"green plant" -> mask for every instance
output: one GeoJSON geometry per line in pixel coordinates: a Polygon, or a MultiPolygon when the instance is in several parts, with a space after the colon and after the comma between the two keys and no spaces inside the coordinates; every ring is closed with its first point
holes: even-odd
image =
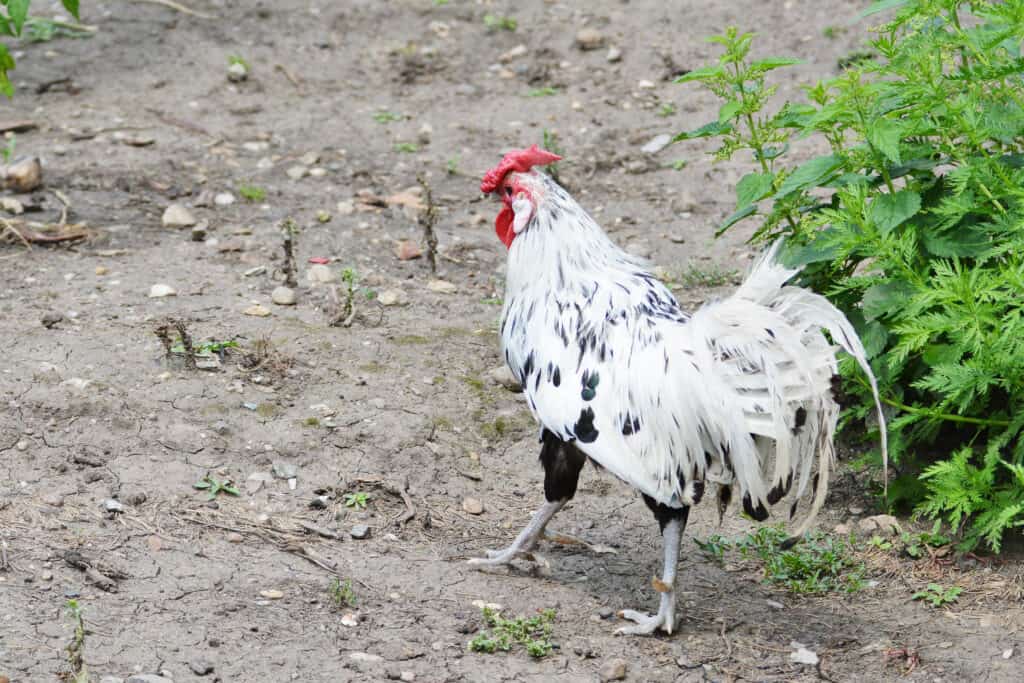
{"type": "Polygon", "coordinates": [[[711,558],[716,562],[720,564],[724,561],[724,552],[732,547],[731,541],[718,534],[713,534],[704,541],[694,538],[694,542],[703,553],[711,558]]]}
{"type": "Polygon", "coordinates": [[[409,142],[398,142],[394,146],[395,151],[403,153],[414,153],[420,150],[417,144],[409,142]]]}
{"type": "Polygon", "coordinates": [[[348,607],[355,607],[357,602],[357,598],[353,589],[351,580],[347,579],[343,581],[337,577],[332,577],[328,587],[328,594],[337,607],[341,608],[348,607]]]}
{"type": "Polygon", "coordinates": [[[849,541],[821,533],[808,534],[798,543],[789,549],[783,551],[782,546],[789,536],[782,525],[761,527],[755,532],[732,543],[744,558],[755,556],[763,561],[765,582],[780,585],[794,593],[820,593],[833,591],[854,592],[863,587],[864,565],[853,558],[854,548],[849,541]]]}
{"type": "Polygon", "coordinates": [[[222,492],[236,497],[240,495],[238,489],[233,486],[230,479],[220,481],[206,473],[200,480],[193,484],[193,488],[201,490],[208,490],[207,500],[213,500],[222,492]]]}
{"type": "Polygon", "coordinates": [[[237,55],[230,55],[227,57],[229,66],[240,65],[247,71],[251,71],[251,66],[249,62],[242,57],[237,55]]]}
{"type": "Polygon", "coordinates": [[[371,497],[368,493],[362,492],[345,493],[344,499],[344,503],[346,507],[352,508],[357,510],[366,508],[371,497]]]}
{"type": "Polygon", "coordinates": [[[553,648],[551,640],[556,613],[554,609],[542,609],[538,615],[530,618],[518,617],[511,619],[502,618],[500,612],[485,606],[482,610],[483,621],[492,630],[479,632],[468,644],[471,651],[491,654],[499,650],[509,652],[514,645],[521,644],[531,657],[540,658],[547,656],[553,648]]]}
{"type": "Polygon", "coordinates": [[[384,124],[403,120],[404,116],[400,114],[384,110],[382,110],[373,114],[373,119],[379,123],[384,124]]]}
{"type": "Polygon", "coordinates": [[[919,591],[913,594],[912,600],[926,600],[934,607],[939,607],[956,602],[963,589],[956,586],[945,588],[938,584],[930,583],[925,590],[919,591]]]}
{"type": "Polygon", "coordinates": [[[6,144],[2,150],[0,150],[0,155],[2,155],[4,163],[9,163],[14,157],[16,146],[16,135],[12,132],[8,138],[6,144]]]}
{"type": "Polygon", "coordinates": [[[825,38],[830,40],[834,39],[841,33],[843,29],[839,27],[830,25],[825,27],[822,32],[822,34],[825,38]]]}
{"type": "Polygon", "coordinates": [[[528,97],[539,97],[552,96],[558,94],[558,89],[554,87],[547,86],[543,87],[530,90],[527,94],[528,97]]]}
{"type": "Polygon", "coordinates": [[[675,114],[677,110],[676,105],[670,102],[665,102],[658,108],[657,115],[661,117],[669,117],[675,114]]]}
{"type": "Polygon", "coordinates": [[[70,678],[64,678],[71,683],[89,683],[90,675],[84,661],[84,653],[87,630],[84,623],[83,611],[77,600],[68,598],[66,605],[74,627],[74,631],[71,642],[66,647],[70,672],[70,678]]]}
{"type": "Polygon", "coordinates": [[[25,23],[26,32],[23,36],[30,42],[47,42],[59,38],[81,39],[92,37],[95,31],[95,27],[84,26],[80,24],[67,22],[54,19],[48,19],[37,17],[29,17],[25,23]]]}
{"type": "Polygon", "coordinates": [[[678,171],[683,170],[687,165],[687,160],[683,159],[679,159],[671,162],[671,169],[678,171]]]}
{"type": "Polygon", "coordinates": [[[506,16],[501,16],[490,14],[486,14],[483,19],[484,24],[488,31],[491,32],[499,30],[514,31],[517,29],[517,21],[513,18],[506,16]]]}
{"type": "Polygon", "coordinates": [[[446,163],[446,173],[449,175],[457,175],[459,171],[458,167],[459,157],[457,156],[448,159],[446,163]]]}
{"type": "Polygon", "coordinates": [[[734,281],[739,273],[735,270],[725,269],[714,263],[704,266],[691,262],[684,271],[680,273],[679,280],[685,286],[690,288],[697,287],[719,287],[734,281]]]}
{"type": "Polygon", "coordinates": [[[265,189],[256,185],[246,184],[238,185],[238,191],[241,196],[248,201],[256,202],[263,201],[266,197],[267,194],[265,189]]]}
{"type": "MultiPolygon", "coordinates": [[[[29,20],[29,8],[32,0],[0,0],[0,36],[20,37],[22,30],[29,20]]],[[[0,43],[0,93],[13,97],[13,86],[9,79],[8,72],[16,67],[15,62],[4,43],[0,43]]],[[[75,19],[79,19],[79,0],[61,0],[61,4],[75,19]]]]}
{"type": "MultiPolygon", "coordinates": [[[[198,355],[222,354],[229,349],[241,347],[235,340],[228,340],[226,341],[211,341],[200,345],[192,350],[198,355]]],[[[179,342],[170,348],[173,353],[183,354],[187,352],[184,343],[179,339],[179,342]]]]}
{"type": "Polygon", "coordinates": [[[887,551],[893,549],[893,543],[890,541],[876,534],[871,537],[867,542],[867,547],[875,548],[883,551],[887,551]]]}
{"type": "MultiPolygon", "coordinates": [[[[542,130],[542,148],[550,152],[559,156],[564,156],[564,152],[558,140],[558,134],[554,131],[546,128],[542,130]]],[[[544,170],[558,183],[562,184],[560,177],[558,161],[547,165],[544,170]]]]}
{"type": "MultiPolygon", "coordinates": [[[[864,13],[895,9],[894,17],[877,28],[870,53],[837,77],[806,88],[807,102],[786,105],[772,115],[763,110],[775,89],[764,82],[770,70],[796,62],[790,59],[748,60],[752,36],[732,29],[711,39],[725,49],[717,64],[685,74],[679,81],[699,81],[724,100],[717,120],[676,139],[714,136],[721,141],[715,157],[725,160],[742,151],[750,152],[757,169],[737,183],[737,210],[720,226],[719,233],[745,218],[759,216],[754,242],[785,237],[784,261],[805,267],[800,282],[825,294],[849,316],[864,342],[884,400],[896,413],[889,423],[890,453],[901,474],[890,487],[890,504],[911,504],[928,517],[943,518],[963,535],[961,548],[970,549],[982,541],[997,552],[1005,531],[1024,525],[1024,276],[1024,84],[1020,77],[1024,6],[1020,0],[997,3],[956,0],[882,0],[864,13]],[[790,140],[811,136],[824,139],[830,152],[798,164],[786,163],[790,140]]],[[[866,420],[872,409],[869,388],[848,360],[840,364],[852,403],[843,422],[866,420]]]]}

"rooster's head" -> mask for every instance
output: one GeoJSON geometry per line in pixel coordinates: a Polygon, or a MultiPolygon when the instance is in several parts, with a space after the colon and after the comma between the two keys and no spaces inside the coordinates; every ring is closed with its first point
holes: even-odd
{"type": "Polygon", "coordinates": [[[528,224],[536,213],[537,205],[541,198],[542,184],[541,178],[531,171],[533,166],[550,164],[561,159],[558,155],[543,150],[534,145],[528,149],[514,150],[507,153],[499,164],[486,173],[481,183],[481,191],[486,194],[497,193],[503,205],[495,224],[497,235],[507,247],[511,247],[513,240],[528,224]]]}

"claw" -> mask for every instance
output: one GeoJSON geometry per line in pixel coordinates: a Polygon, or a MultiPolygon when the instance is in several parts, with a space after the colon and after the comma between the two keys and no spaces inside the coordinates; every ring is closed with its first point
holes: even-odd
{"type": "Polygon", "coordinates": [[[669,614],[664,614],[660,611],[656,616],[633,610],[623,610],[618,613],[618,617],[636,622],[637,626],[628,626],[620,628],[615,631],[615,635],[653,635],[659,628],[670,635],[674,628],[674,616],[669,614]]]}

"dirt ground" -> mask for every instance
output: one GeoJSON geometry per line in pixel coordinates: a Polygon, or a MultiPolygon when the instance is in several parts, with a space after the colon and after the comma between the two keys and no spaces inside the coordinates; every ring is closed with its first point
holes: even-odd
{"type": "MultiPolygon", "coordinates": [[[[660,569],[658,528],[638,496],[608,475],[585,469],[579,495],[552,526],[612,552],[544,544],[548,573],[480,573],[462,560],[508,543],[543,498],[535,432],[521,398],[490,380],[500,362],[496,329],[506,253],[491,229],[496,209],[478,195],[478,178],[506,149],[542,141],[545,130],[558,136],[563,180],[619,242],[672,274],[742,270],[751,256],[740,231],[715,242],[712,227],[730,212],[742,165],[713,165],[698,142],[648,155],[640,148],[656,135],[694,128],[716,118],[713,98],[670,79],[716,55],[704,37],[734,23],[761,33],[757,52],[806,60],[785,74],[779,96],[796,97],[798,83],[835,73],[837,59],[859,47],[864,22],[848,25],[859,4],[839,0],[717,3],[596,0],[585,4],[547,1],[190,2],[206,19],[152,4],[83,1],[83,21],[99,27],[93,38],[20,45],[15,100],[0,104],[0,123],[29,119],[39,127],[16,135],[17,154],[40,156],[45,172],[43,189],[17,198],[36,211],[17,218],[53,224],[68,204],[67,222],[86,224],[86,240],[28,250],[9,237],[0,247],[0,681],[49,681],[67,671],[74,626],[66,602],[78,600],[88,632],[80,652],[94,680],[184,681],[592,681],[617,657],[632,681],[1019,681],[1023,622],[1021,573],[1014,562],[913,563],[866,552],[874,586],[848,596],[798,597],[764,585],[756,563],[718,564],[699,552],[692,539],[747,530],[735,513],[719,529],[712,505],[695,511],[683,545],[679,632],[670,637],[616,638],[617,609],[654,607],[650,578],[660,569]],[[481,625],[478,600],[502,604],[510,615],[556,609],[551,655],[471,653],[466,646],[481,625]],[[396,240],[422,241],[412,192],[421,173],[437,202],[438,269],[396,256],[396,240]],[[215,369],[189,369],[181,352],[168,355],[154,331],[170,318],[183,320],[195,344],[234,340],[215,369]],[[296,222],[297,306],[271,303],[284,272],[280,223],[296,222]],[[342,325],[345,285],[309,282],[310,257],[330,258],[329,271],[356,270],[355,315],[342,325]],[[909,598],[930,581],[966,588],[957,605],[936,610],[909,598]],[[162,225],[164,210],[176,202],[206,224],[207,237],[162,225]],[[604,45],[582,52],[573,38],[585,26],[598,30],[604,45]],[[247,82],[226,80],[230,55],[252,65],[247,82]],[[237,486],[239,496],[193,488],[205,476],[237,486]],[[818,667],[792,662],[795,640],[820,655],[818,667]],[[349,581],[355,606],[339,606],[331,579],[349,581]],[[516,31],[486,27],[485,15],[514,17],[516,31]],[[176,296],[149,297],[158,283],[176,289],[176,296]]],[[[825,528],[867,514],[859,477],[845,473],[820,525],[825,528]]],[[[690,305],[727,290],[682,287],[676,293],[690,305]]]]}

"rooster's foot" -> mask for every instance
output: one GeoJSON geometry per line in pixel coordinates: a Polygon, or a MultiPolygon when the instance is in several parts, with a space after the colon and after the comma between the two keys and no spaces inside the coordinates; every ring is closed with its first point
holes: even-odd
{"type": "Polygon", "coordinates": [[[659,629],[668,634],[672,633],[675,627],[675,601],[673,592],[666,592],[661,594],[661,603],[658,613],[654,615],[649,615],[645,613],[633,610],[623,610],[618,613],[619,617],[636,622],[636,626],[622,627],[616,631],[616,635],[652,635],[659,629]]]}
{"type": "Polygon", "coordinates": [[[486,558],[474,558],[467,561],[470,565],[480,567],[491,567],[510,564],[513,560],[522,557],[535,562],[538,560],[530,554],[544,535],[546,525],[554,515],[568,500],[549,501],[537,511],[529,523],[520,533],[513,543],[505,549],[498,551],[488,550],[486,558]]]}

